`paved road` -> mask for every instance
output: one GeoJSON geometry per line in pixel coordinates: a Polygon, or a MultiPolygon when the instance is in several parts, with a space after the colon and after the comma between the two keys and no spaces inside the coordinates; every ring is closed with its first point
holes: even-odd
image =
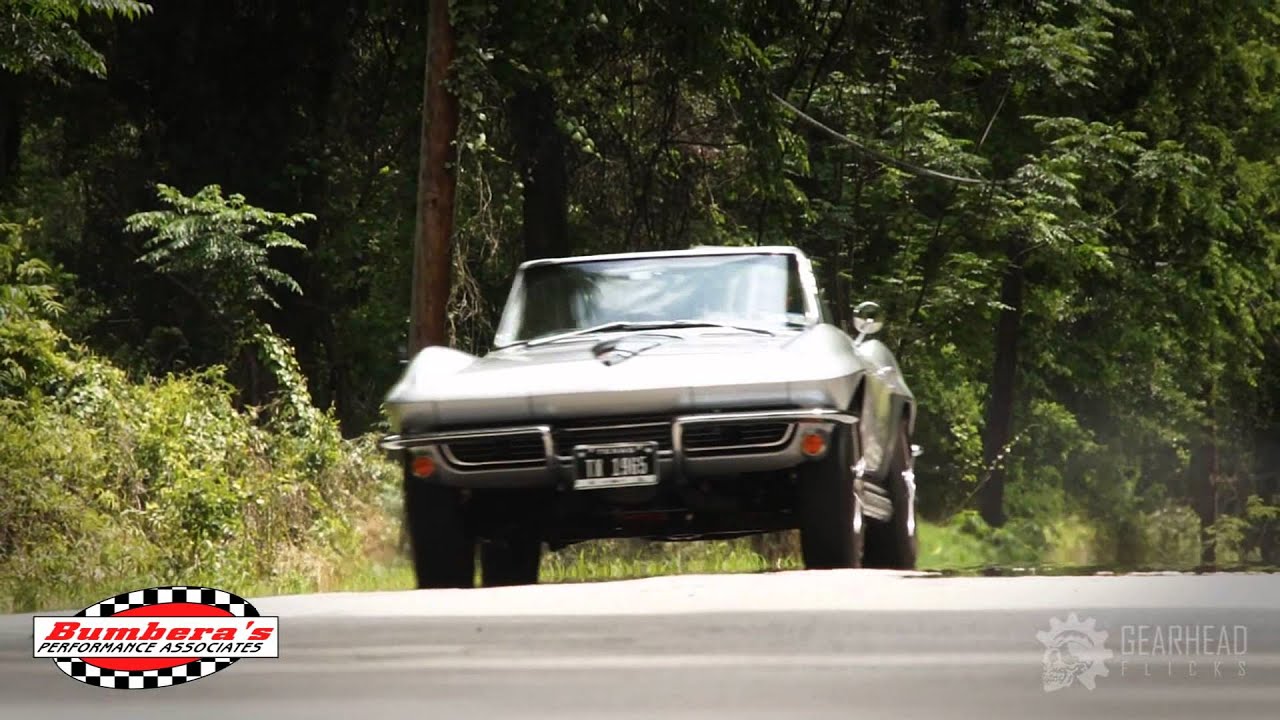
{"type": "Polygon", "coordinates": [[[611,583],[483,590],[314,595],[261,599],[260,611],[281,616],[281,659],[242,661],[226,671],[185,686],[149,691],[109,691],[81,685],[58,672],[48,660],[31,660],[29,616],[0,617],[0,718],[270,718],[274,720],[337,718],[709,718],[983,717],[988,718],[1276,718],[1280,712],[1280,575],[946,578],[873,571],[834,571],[731,576],[686,576],[611,583]],[[1046,650],[1036,635],[1073,611],[1110,635],[1102,644],[1114,654],[1092,692],[1079,684],[1047,694],[1041,672],[1046,650]],[[1214,638],[1213,655],[1187,655],[1190,633],[1214,638]],[[1244,626],[1248,638],[1219,647],[1220,627],[1244,626]],[[1170,625],[1187,640],[1173,653],[1170,625]]]}

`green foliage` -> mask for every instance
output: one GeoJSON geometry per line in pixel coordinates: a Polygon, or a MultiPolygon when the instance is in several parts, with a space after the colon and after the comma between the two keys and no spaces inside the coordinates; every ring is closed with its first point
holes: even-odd
{"type": "Polygon", "coordinates": [[[1200,519],[1187,507],[1170,504],[1142,515],[1139,519],[1137,531],[1140,535],[1141,547],[1137,555],[1142,565],[1153,568],[1180,570],[1191,570],[1201,565],[1200,519]]]}
{"type": "MultiPolygon", "coordinates": [[[[837,319],[864,298],[886,306],[885,333],[918,396],[921,502],[943,540],[995,561],[1151,561],[1186,567],[1199,549],[1199,522],[1184,506],[1211,488],[1223,517],[1213,524],[1224,557],[1263,555],[1252,494],[1274,504],[1280,445],[1280,283],[1280,20],[1262,4],[1044,0],[1033,3],[628,2],[609,0],[499,3],[459,0],[450,4],[459,42],[451,85],[462,103],[450,329],[459,348],[485,351],[514,266],[523,259],[524,200],[536,196],[515,142],[528,121],[511,99],[534,88],[548,93],[551,118],[539,136],[565,174],[566,246],[574,253],[716,244],[795,243],[811,253],[837,319]],[[1012,268],[1023,276],[1012,439],[990,463],[983,446],[1003,277],[1012,268]],[[1009,528],[977,528],[966,511],[995,466],[1008,473],[1009,528]],[[782,113],[771,92],[897,163],[882,163],[782,113]],[[994,182],[959,186],[913,173],[911,165],[994,182]]],[[[425,35],[423,9],[417,4],[319,3],[294,18],[250,3],[212,22],[173,2],[135,23],[92,21],[106,9],[131,18],[146,10],[134,3],[27,0],[0,7],[0,66],[26,79],[55,75],[67,85],[21,94],[20,157],[0,172],[0,210],[27,250],[0,256],[7,318],[0,329],[6,395],[57,394],[64,367],[84,357],[53,325],[50,302],[64,302],[63,331],[141,377],[225,365],[239,407],[258,405],[258,422],[303,438],[334,409],[348,435],[373,427],[405,334],[425,35]],[[179,187],[202,187],[215,179],[270,207],[306,207],[323,219],[267,212],[209,186],[190,198],[162,185],[163,210],[120,219],[142,205],[157,173],[179,187]],[[101,72],[105,60],[118,82],[101,83],[71,69],[101,72]],[[161,273],[136,273],[139,255],[161,273]]],[[[333,457],[322,442],[306,462],[318,468],[333,457]]]]}
{"type": "Polygon", "coordinates": [[[133,0],[8,0],[0,5],[0,69],[16,74],[34,73],[65,82],[59,72],[64,69],[83,71],[100,77],[106,74],[105,58],[76,30],[75,23],[84,15],[101,15],[111,18],[120,17],[131,20],[152,12],[151,5],[133,0]]]}
{"type": "Polygon", "coordinates": [[[126,227],[130,232],[152,234],[146,244],[148,251],[138,261],[154,266],[161,272],[200,281],[218,310],[230,319],[260,301],[279,307],[268,291],[269,285],[300,295],[301,289],[292,277],[270,266],[269,251],[274,248],[305,250],[305,246],[285,232],[315,218],[311,213],[288,214],[268,211],[248,204],[243,194],[232,194],[224,199],[219,185],[208,185],[189,198],[168,185],[157,184],[158,198],[172,209],[136,213],[128,217],[126,227]]]}
{"type": "MultiPolygon", "coordinates": [[[[224,197],[219,186],[210,184],[189,198],[168,185],[157,185],[158,197],[172,209],[132,214],[125,225],[130,232],[152,235],[146,242],[147,253],[137,259],[172,277],[195,301],[208,304],[210,314],[221,324],[227,336],[225,356],[229,362],[242,362],[252,378],[260,361],[277,382],[276,406],[283,411],[281,417],[305,427],[312,427],[318,415],[311,402],[305,378],[288,343],[281,338],[259,317],[257,306],[280,307],[270,293],[271,287],[301,295],[301,288],[291,276],[271,266],[270,250],[280,248],[304,251],[307,247],[286,232],[316,218],[311,213],[284,214],[251,206],[240,193],[224,197]],[[262,359],[239,357],[247,347],[262,359]]],[[[252,402],[261,398],[254,387],[252,402]]]]}
{"type": "Polygon", "coordinates": [[[29,393],[48,387],[65,369],[67,360],[61,355],[67,340],[49,320],[63,313],[56,289],[50,282],[55,274],[47,264],[28,255],[23,238],[24,226],[0,222],[0,401],[22,398],[29,393]]]}
{"type": "Polygon", "coordinates": [[[172,583],[202,583],[230,587],[268,587],[272,582],[321,584],[363,552],[365,526],[382,524],[384,487],[395,482],[399,472],[378,454],[370,437],[344,441],[333,419],[314,409],[290,347],[266,329],[257,337],[282,388],[265,415],[235,407],[236,390],[217,367],[193,374],[135,381],[108,361],[70,345],[50,320],[60,309],[54,289],[38,283],[51,273],[45,265],[26,257],[16,234],[12,232],[0,246],[0,454],[5,470],[0,502],[0,612],[82,604],[125,587],[172,583]]]}
{"type": "Polygon", "coordinates": [[[0,415],[0,456],[6,460],[6,491],[0,498],[0,605],[6,612],[50,606],[52,602],[83,603],[126,587],[173,583],[202,583],[231,587],[328,574],[362,552],[362,527],[383,510],[377,503],[378,475],[395,477],[365,439],[351,444],[340,439],[331,423],[305,439],[255,423],[231,406],[231,389],[214,373],[135,385],[98,360],[87,360],[78,367],[77,387],[66,398],[42,400],[21,412],[9,410],[0,415]]]}
{"type": "Polygon", "coordinates": [[[290,429],[294,434],[305,435],[325,426],[325,416],[313,405],[306,380],[297,362],[293,349],[288,343],[273,332],[269,326],[264,324],[255,330],[251,340],[257,349],[262,362],[277,382],[278,390],[272,402],[274,419],[280,426],[290,429]]]}
{"type": "Polygon", "coordinates": [[[5,491],[0,496],[0,609],[8,612],[49,606],[53,603],[81,604],[124,587],[171,583],[203,583],[227,587],[263,587],[278,583],[323,582],[363,553],[365,526],[381,523],[381,488],[399,474],[377,454],[370,437],[344,442],[331,419],[316,415],[304,429],[294,417],[281,424],[255,422],[254,415],[234,408],[234,391],[216,368],[200,374],[134,383],[100,358],[86,356],[73,364],[57,395],[32,397],[23,407],[0,407],[0,456],[6,461],[5,491]]]}
{"type": "Polygon", "coordinates": [[[1250,563],[1265,562],[1273,566],[1280,561],[1280,505],[1270,504],[1256,494],[1248,498],[1244,512],[1240,515],[1222,515],[1208,530],[1209,539],[1215,544],[1219,562],[1229,566],[1250,563]]]}

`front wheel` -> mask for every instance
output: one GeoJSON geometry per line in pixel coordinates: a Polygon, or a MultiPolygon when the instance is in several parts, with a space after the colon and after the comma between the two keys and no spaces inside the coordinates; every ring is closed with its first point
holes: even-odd
{"type": "Polygon", "coordinates": [[[406,528],[409,536],[418,588],[474,588],[475,558],[475,539],[468,527],[461,491],[456,488],[430,484],[405,470],[404,478],[404,493],[406,528]]]}
{"type": "Polygon", "coordinates": [[[853,429],[842,425],[836,427],[830,436],[830,446],[825,457],[802,466],[799,472],[799,481],[797,511],[801,533],[802,554],[807,569],[857,568],[861,566],[864,522],[856,475],[850,463],[854,450],[853,429]]]}
{"type": "Polygon", "coordinates": [[[894,512],[890,519],[884,522],[868,522],[864,565],[868,567],[907,570],[915,569],[918,556],[918,540],[915,510],[915,481],[912,452],[904,420],[897,437],[886,479],[894,512]]]}

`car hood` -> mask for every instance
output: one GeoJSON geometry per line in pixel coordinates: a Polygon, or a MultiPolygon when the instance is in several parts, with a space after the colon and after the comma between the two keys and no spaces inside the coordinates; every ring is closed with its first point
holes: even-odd
{"type": "Polygon", "coordinates": [[[830,326],[819,326],[802,331],[789,331],[773,336],[742,331],[697,329],[659,330],[582,336],[536,346],[515,346],[478,357],[445,348],[427,348],[417,355],[385,401],[393,426],[417,429],[482,423],[543,421],[560,418],[661,414],[701,410],[831,404],[826,387],[855,372],[857,362],[847,336],[830,326]]]}

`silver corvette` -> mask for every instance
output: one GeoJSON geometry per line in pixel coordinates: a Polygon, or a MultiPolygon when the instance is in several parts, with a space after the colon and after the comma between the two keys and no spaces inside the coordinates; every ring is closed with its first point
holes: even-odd
{"type": "Polygon", "coordinates": [[[420,587],[471,587],[478,544],[484,585],[536,583],[541,549],[597,538],[703,539],[799,528],[805,565],[812,568],[914,567],[917,552],[913,455],[914,400],[888,347],[871,337],[882,323],[874,302],[857,306],[852,337],[830,323],[808,257],[791,247],[733,247],[536,260],[519,267],[490,352],[481,358],[444,347],[425,348],[411,362],[384,402],[394,431],[381,444],[403,455],[406,516],[420,587]]]}

